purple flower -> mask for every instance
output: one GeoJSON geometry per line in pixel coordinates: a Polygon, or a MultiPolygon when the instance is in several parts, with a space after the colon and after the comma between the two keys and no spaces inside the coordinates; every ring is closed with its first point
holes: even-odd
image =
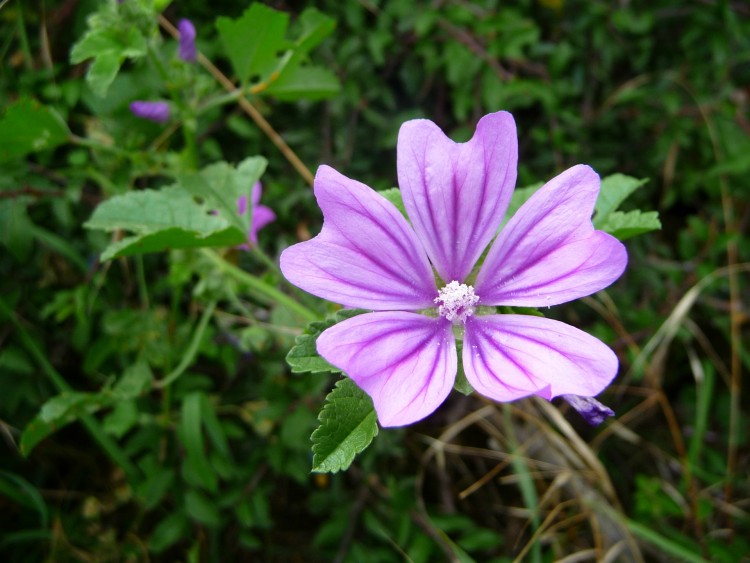
{"type": "MultiPolygon", "coordinates": [[[[251,193],[252,215],[252,222],[250,230],[248,234],[248,245],[243,245],[242,248],[249,248],[250,245],[257,245],[257,234],[259,230],[276,219],[275,213],[268,207],[260,204],[260,200],[262,193],[262,187],[260,182],[256,182],[253,186],[251,193]]],[[[248,198],[245,194],[237,200],[238,212],[239,215],[244,215],[248,209],[248,198]]]]}
{"type": "Polygon", "coordinates": [[[318,336],[317,350],[328,362],[341,369],[371,396],[382,426],[398,426],[413,423],[432,413],[451,392],[457,372],[457,338],[462,339],[462,363],[467,380],[478,393],[502,402],[535,394],[548,399],[560,395],[594,396],[603,390],[617,373],[618,359],[600,340],[562,322],[536,316],[495,313],[495,306],[543,307],[563,303],[602,290],[620,276],[628,262],[625,247],[613,237],[593,228],[591,217],[600,186],[599,177],[591,168],[581,165],[570,168],[539,189],[518,211],[495,238],[515,187],[517,162],[517,140],[514,120],[509,113],[500,112],[482,117],[470,142],[454,144],[429,120],[406,121],[399,132],[397,168],[401,193],[411,225],[390,202],[363,184],[346,177],[327,166],[320,166],[315,179],[315,195],[325,217],[322,232],[313,239],[287,248],[281,256],[281,268],[288,280],[309,292],[345,306],[374,310],[336,324],[318,336]],[[494,237],[481,268],[476,264],[494,237]]]}
{"type": "Polygon", "coordinates": [[[130,103],[130,109],[133,114],[138,117],[159,123],[163,123],[169,120],[170,114],[170,108],[168,102],[159,101],[155,102],[147,101],[135,101],[130,103]]]}
{"type": "Polygon", "coordinates": [[[187,19],[181,19],[178,24],[179,36],[179,57],[183,60],[189,62],[194,62],[197,57],[197,53],[195,41],[196,37],[196,30],[192,22],[187,19]]]}

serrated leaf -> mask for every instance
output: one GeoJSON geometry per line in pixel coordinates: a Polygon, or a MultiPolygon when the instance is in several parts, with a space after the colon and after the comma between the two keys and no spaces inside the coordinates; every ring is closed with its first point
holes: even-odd
{"type": "Polygon", "coordinates": [[[594,225],[597,229],[601,229],[608,216],[617,209],[622,202],[637,189],[646,183],[648,179],[639,179],[621,174],[613,174],[601,180],[601,186],[598,198],[595,205],[595,216],[593,221],[594,225]]]}
{"type": "Polygon", "coordinates": [[[31,153],[54,148],[68,141],[70,132],[64,120],[52,109],[42,105],[36,101],[28,98],[21,98],[7,107],[0,121],[0,161],[6,161],[31,153]]]}
{"type": "Polygon", "coordinates": [[[123,256],[161,251],[178,248],[221,247],[238,245],[246,242],[252,214],[240,216],[237,212],[237,199],[242,195],[248,195],[265,168],[266,160],[260,157],[245,159],[236,169],[223,162],[208,167],[199,173],[181,176],[180,183],[158,190],[142,190],[114,197],[100,205],[86,224],[87,228],[111,231],[119,229],[133,232],[133,235],[111,244],[102,254],[102,260],[123,256]]]}
{"type": "Polygon", "coordinates": [[[344,320],[366,312],[360,309],[348,309],[339,311],[332,316],[322,321],[314,321],[308,324],[304,334],[296,337],[295,344],[286,356],[286,360],[293,373],[318,373],[327,372],[340,373],[341,371],[329,363],[317,353],[316,340],[323,331],[344,320]]]}
{"type": "Polygon", "coordinates": [[[332,392],[327,396],[325,405],[319,416],[321,424],[312,434],[313,472],[336,472],[347,469],[356,455],[366,449],[378,432],[377,417],[370,397],[351,380],[346,378],[337,382],[332,392]]]}
{"type": "Polygon", "coordinates": [[[278,79],[273,82],[266,90],[267,93],[281,100],[291,101],[300,99],[315,100],[325,99],[340,93],[340,84],[335,74],[326,68],[314,66],[297,66],[284,70],[278,79]]]}
{"type": "Polygon", "coordinates": [[[77,64],[89,58],[95,58],[104,53],[114,53],[123,58],[144,56],[147,51],[147,44],[145,39],[136,27],[131,27],[116,29],[109,27],[100,27],[90,30],[72,47],[70,58],[72,64],[77,64]]]}
{"type": "MultiPolygon", "coordinates": [[[[132,59],[145,56],[147,52],[147,43],[145,38],[136,26],[105,26],[101,22],[99,27],[95,27],[91,29],[73,46],[70,58],[72,63],[76,64],[90,58],[94,59],[87,72],[86,80],[93,92],[103,98],[117,75],[122,64],[127,57],[132,59]]],[[[96,25],[97,19],[93,18],[90,22],[96,25]]]]}
{"type": "Polygon", "coordinates": [[[224,217],[211,214],[209,209],[195,201],[195,197],[177,185],[157,191],[145,190],[116,196],[98,206],[90,220],[83,225],[87,228],[109,231],[121,229],[137,233],[111,245],[102,253],[102,260],[123,256],[162,251],[167,249],[242,244],[246,239],[246,232],[230,225],[224,217]]]}
{"type": "Polygon", "coordinates": [[[233,226],[246,233],[250,229],[251,221],[251,213],[241,215],[237,214],[237,201],[240,196],[249,196],[253,186],[260,178],[265,170],[267,162],[263,157],[256,156],[247,158],[240,163],[236,169],[224,161],[207,166],[197,174],[182,175],[178,178],[180,185],[189,193],[203,201],[204,206],[208,209],[219,213],[233,226]]]}
{"type": "Polygon", "coordinates": [[[219,17],[216,22],[216,26],[228,57],[239,81],[243,83],[256,74],[260,78],[267,77],[276,67],[278,63],[277,53],[287,50],[290,46],[285,37],[290,17],[285,13],[274,10],[259,3],[254,3],[238,18],[219,17]]]}
{"type": "Polygon", "coordinates": [[[603,224],[599,225],[600,229],[611,234],[622,241],[634,236],[655,230],[661,229],[661,223],[656,211],[643,212],[639,210],[635,210],[626,213],[618,211],[609,214],[603,224]]]}

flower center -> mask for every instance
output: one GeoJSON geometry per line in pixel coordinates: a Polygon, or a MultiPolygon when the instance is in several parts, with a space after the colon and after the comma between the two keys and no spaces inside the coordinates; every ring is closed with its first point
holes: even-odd
{"type": "Polygon", "coordinates": [[[476,305],[480,298],[474,292],[473,286],[461,284],[457,281],[452,281],[440,290],[438,296],[434,301],[438,306],[438,310],[439,314],[456,325],[464,323],[469,316],[473,315],[476,305]]]}

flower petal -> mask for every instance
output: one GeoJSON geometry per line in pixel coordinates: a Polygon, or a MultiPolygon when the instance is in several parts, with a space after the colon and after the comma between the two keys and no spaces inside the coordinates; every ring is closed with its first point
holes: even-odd
{"type": "Polygon", "coordinates": [[[315,194],[324,216],[324,223],[320,234],[311,240],[294,245],[283,252],[280,259],[282,272],[289,281],[312,294],[348,306],[378,310],[399,309],[415,310],[435,306],[433,301],[437,294],[433,273],[426,255],[410,226],[394,205],[365,185],[344,176],[327,166],[320,166],[315,179],[315,194]]]}
{"type": "Polygon", "coordinates": [[[627,263],[627,253],[623,244],[610,235],[594,229],[591,219],[600,184],[598,175],[588,166],[578,165],[557,176],[536,192],[509,221],[492,246],[474,284],[483,305],[500,305],[540,307],[562,303],[588,295],[607,287],[621,275],[627,263]]]}
{"type": "Polygon", "coordinates": [[[257,244],[257,233],[266,225],[275,220],[276,216],[274,212],[269,207],[262,205],[258,205],[253,208],[252,224],[249,236],[250,243],[257,244]]]}
{"type": "Polygon", "coordinates": [[[262,195],[262,185],[260,181],[256,181],[253,185],[251,191],[251,200],[254,206],[260,205],[260,199],[262,195]]]}
{"type": "Polygon", "coordinates": [[[405,312],[378,312],[360,315],[341,322],[323,332],[317,340],[317,351],[328,361],[342,370],[372,398],[381,426],[402,426],[418,421],[432,413],[445,399],[453,387],[457,369],[457,355],[451,324],[443,319],[405,312]]]}
{"type": "Polygon", "coordinates": [[[604,422],[607,418],[615,415],[613,410],[592,397],[582,397],[575,395],[562,395],[562,398],[571,405],[574,409],[578,411],[590,426],[597,426],[604,422]]]}
{"type": "Polygon", "coordinates": [[[583,396],[595,396],[609,384],[616,374],[618,367],[617,357],[604,343],[583,331],[556,320],[526,315],[490,315],[469,318],[466,323],[463,347],[463,366],[469,383],[481,394],[499,401],[509,401],[533,394],[540,395],[547,399],[563,394],[583,396]]]}
{"type": "Polygon", "coordinates": [[[404,123],[400,129],[398,141],[398,176],[405,207],[416,232],[438,273],[445,282],[456,281],[463,282],[499,227],[511,197],[517,175],[517,137],[514,119],[508,112],[498,112],[484,117],[479,121],[473,138],[465,143],[455,143],[446,137],[437,125],[427,120],[415,120],[404,123]]]}

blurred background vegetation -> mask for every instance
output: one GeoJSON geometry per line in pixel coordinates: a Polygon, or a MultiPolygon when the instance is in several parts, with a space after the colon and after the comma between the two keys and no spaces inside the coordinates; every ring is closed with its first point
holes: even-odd
{"type": "MultiPolygon", "coordinates": [[[[82,228],[97,205],[114,194],[168,183],[164,171],[183,149],[180,134],[130,116],[128,102],[165,93],[150,61],[127,62],[105,98],[95,96],[83,80],[87,65],[69,63],[70,47],[83,36],[97,0],[11,0],[0,3],[0,97],[3,107],[25,95],[56,110],[80,141],[0,161],[0,551],[3,561],[514,561],[741,561],[750,553],[750,449],[748,445],[748,296],[750,196],[750,4],[737,0],[650,1],[489,0],[265,2],[291,15],[293,30],[302,11],[313,6],[336,21],[335,29],[310,57],[337,76],[341,90],[289,99],[259,95],[250,100],[312,172],[322,162],[379,190],[396,185],[395,146],[399,125],[407,119],[427,116],[457,141],[469,139],[480,116],[503,108],[514,113],[519,133],[519,187],[540,182],[576,163],[590,164],[603,176],[618,172],[649,180],[625,205],[659,211],[663,230],[627,241],[631,261],[625,275],[605,292],[548,312],[607,341],[621,359],[620,375],[602,398],[618,417],[593,430],[562,406],[529,399],[505,406],[454,393],[436,414],[408,429],[382,431],[347,473],[311,475],[310,435],[333,376],[290,373],[283,359],[304,325],[290,310],[267,301],[198,251],[180,251],[98,262],[109,235],[82,228]],[[127,396],[104,406],[87,404],[70,416],[78,421],[45,438],[27,457],[19,449],[20,436],[45,401],[65,390],[99,392],[105,388],[127,396]],[[188,354],[192,360],[173,386],[148,388],[138,383],[173,372],[188,354]],[[135,385],[135,393],[116,386],[125,379],[135,385]]],[[[200,165],[259,154],[268,158],[263,200],[279,218],[260,233],[260,246],[274,261],[286,246],[317,233],[322,219],[306,181],[238,104],[226,104],[203,114],[197,124],[200,165]]],[[[250,4],[241,0],[180,0],[165,8],[169,22],[187,16],[197,25],[199,50],[231,77],[231,66],[217,43],[216,17],[239,17],[250,4]]],[[[275,286],[281,280],[257,253],[230,250],[226,260],[275,286]]],[[[203,70],[195,72],[195,90],[210,92],[215,80],[203,70]]],[[[326,304],[304,301],[323,316],[326,304]]],[[[0,143],[10,143],[0,121],[0,143]]]]}

